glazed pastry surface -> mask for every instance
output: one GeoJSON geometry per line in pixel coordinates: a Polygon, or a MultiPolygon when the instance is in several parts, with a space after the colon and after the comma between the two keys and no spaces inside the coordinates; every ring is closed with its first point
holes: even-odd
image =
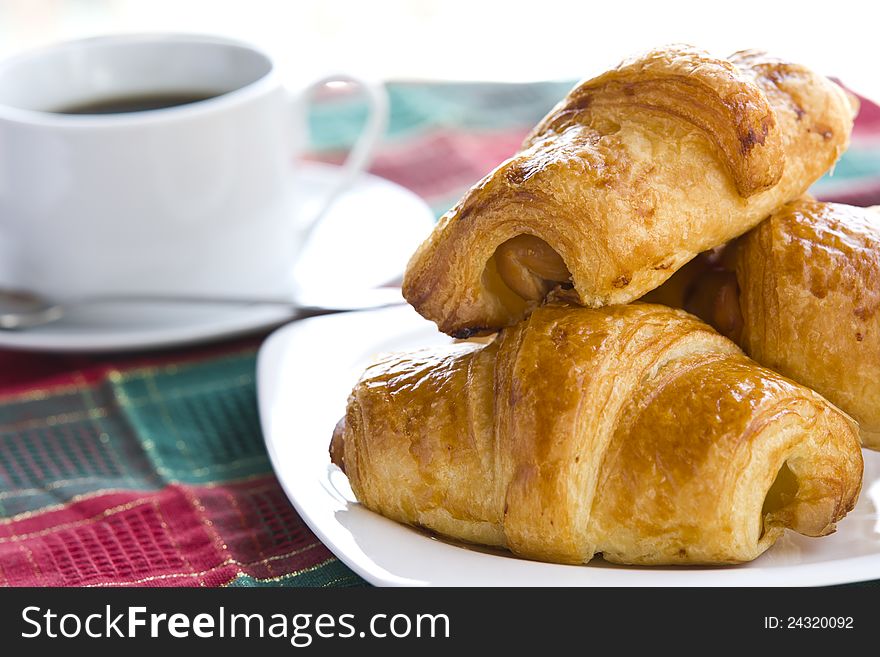
{"type": "Polygon", "coordinates": [[[671,280],[648,298],[684,307],[702,317],[740,345],[754,360],[818,391],[858,421],[865,446],[880,450],[880,214],[870,209],[803,199],[785,205],[760,225],[727,247],[722,258],[708,267],[699,264],[677,282],[671,280]]]}
{"type": "Polygon", "coordinates": [[[433,233],[411,258],[404,280],[404,295],[423,316],[436,322],[441,330],[459,338],[491,332],[519,321],[548,295],[590,307],[626,303],[655,288],[697,254],[746,232],[780,205],[800,195],[835,162],[848,143],[855,104],[839,86],[801,66],[751,52],[741,52],[724,61],[684,45],[655,50],[575,87],[532,132],[518,152],[475,185],[440,221],[433,233]]]}
{"type": "Polygon", "coordinates": [[[344,470],[360,503],[388,517],[469,542],[507,548],[530,559],[582,564],[601,552],[608,561],[630,564],[715,564],[748,561],[760,555],[788,528],[810,536],[826,535],[854,505],[861,484],[862,460],[855,423],[819,395],[751,362],[734,344],[684,311],[646,304],[591,309],[549,305],[536,309],[527,320],[504,330],[489,344],[460,344],[388,355],[369,367],[351,393],[345,416],[334,433],[330,457],[344,470]]]}

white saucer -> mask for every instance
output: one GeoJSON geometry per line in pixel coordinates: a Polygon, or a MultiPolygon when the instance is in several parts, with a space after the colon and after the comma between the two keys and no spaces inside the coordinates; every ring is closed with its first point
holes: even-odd
{"type": "Polygon", "coordinates": [[[451,340],[407,306],[307,319],[277,330],[261,347],[257,369],[258,405],[267,448],[280,483],[303,519],[332,552],[369,582],[379,585],[512,586],[749,586],[832,585],[880,578],[880,453],[864,450],[865,472],[861,496],[854,510],[838,524],[837,533],[823,538],[808,538],[788,531],[771,549],[754,561],[740,566],[647,568],[614,566],[598,559],[582,566],[542,563],[516,558],[511,555],[442,541],[371,512],[356,502],[345,476],[329,459],[328,448],[334,425],[343,414],[349,392],[369,361],[381,352],[447,343],[451,340]]]}
{"type": "MultiPolygon", "coordinates": [[[[346,285],[348,294],[354,285],[366,289],[384,284],[400,276],[411,254],[431,230],[435,218],[426,203],[406,188],[367,173],[343,196],[336,201],[313,234],[309,248],[298,264],[307,272],[320,271],[312,280],[319,280],[330,290],[335,285],[346,285]],[[351,280],[350,272],[356,272],[356,280],[351,280]]],[[[73,308],[58,322],[20,331],[0,331],[0,348],[62,352],[106,352],[163,348],[220,339],[273,327],[291,319],[291,312],[283,307],[268,305],[199,305],[143,303],[131,303],[103,306],[93,305],[77,310],[73,308]]],[[[317,209],[317,203],[337,180],[339,167],[324,164],[304,163],[292,170],[291,184],[297,186],[297,195],[310,194],[314,200],[306,198],[300,207],[317,209]]],[[[318,290],[308,297],[321,298],[318,290]]]]}

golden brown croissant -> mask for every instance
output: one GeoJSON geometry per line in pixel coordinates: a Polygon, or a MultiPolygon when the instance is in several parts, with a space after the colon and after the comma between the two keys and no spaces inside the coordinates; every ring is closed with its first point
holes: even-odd
{"type": "Polygon", "coordinates": [[[713,263],[700,258],[646,298],[683,307],[703,318],[736,342],[756,361],[820,392],[859,422],[864,445],[880,450],[880,215],[875,210],[803,199],[785,205],[756,228],[732,243],[713,263]]]}
{"type": "Polygon", "coordinates": [[[676,46],[656,50],[575,87],[532,132],[519,152],[481,180],[439,222],[432,235],[411,258],[404,280],[404,296],[423,316],[436,322],[441,330],[457,337],[490,332],[518,321],[554,288],[567,300],[591,307],[632,301],[657,286],[697,254],[746,232],[780,205],[800,195],[833,164],[848,144],[855,104],[839,86],[803,67],[752,52],[741,52],[724,61],[689,47],[676,46]]]}
{"type": "Polygon", "coordinates": [[[854,505],[861,483],[862,460],[855,423],[817,394],[749,361],[733,343],[687,313],[656,305],[636,304],[593,309],[546,305],[487,345],[465,343],[387,356],[369,368],[351,393],[345,417],[334,433],[330,456],[343,468],[360,503],[384,516],[469,542],[504,547],[529,558],[581,564],[601,552],[608,561],[635,564],[729,563],[752,560],[773,544],[786,527],[810,536],[826,535],[854,505]]]}

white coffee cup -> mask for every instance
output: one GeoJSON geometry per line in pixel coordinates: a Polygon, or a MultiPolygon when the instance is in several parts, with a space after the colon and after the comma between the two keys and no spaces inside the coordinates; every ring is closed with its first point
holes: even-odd
{"type": "Polygon", "coordinates": [[[61,300],[91,295],[137,293],[276,296],[293,293],[292,267],[310,225],[293,211],[291,172],[307,141],[306,103],[311,92],[333,79],[361,85],[369,105],[369,118],[333,189],[324,191],[326,206],[365,168],[387,122],[387,97],[381,86],[347,75],[329,75],[291,94],[269,56],[252,47],[225,38],[169,34],[108,36],[65,43],[16,57],[0,64],[0,288],[24,288],[61,300]],[[104,99],[174,93],[210,95],[206,100],[159,109],[114,114],[64,114],[57,110],[104,99]]]}

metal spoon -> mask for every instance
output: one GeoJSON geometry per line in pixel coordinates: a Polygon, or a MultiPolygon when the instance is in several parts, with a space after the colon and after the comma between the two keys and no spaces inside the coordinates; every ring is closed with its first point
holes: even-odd
{"type": "Polygon", "coordinates": [[[215,296],[134,294],[91,296],[68,302],[56,303],[34,292],[23,290],[0,289],[0,330],[15,330],[32,328],[54,322],[64,317],[68,309],[85,305],[113,303],[166,303],[199,304],[266,305],[288,306],[294,316],[301,317],[336,312],[373,309],[405,303],[399,288],[385,287],[347,292],[334,292],[321,295],[320,299],[311,300],[297,299],[222,297],[215,296]]]}

